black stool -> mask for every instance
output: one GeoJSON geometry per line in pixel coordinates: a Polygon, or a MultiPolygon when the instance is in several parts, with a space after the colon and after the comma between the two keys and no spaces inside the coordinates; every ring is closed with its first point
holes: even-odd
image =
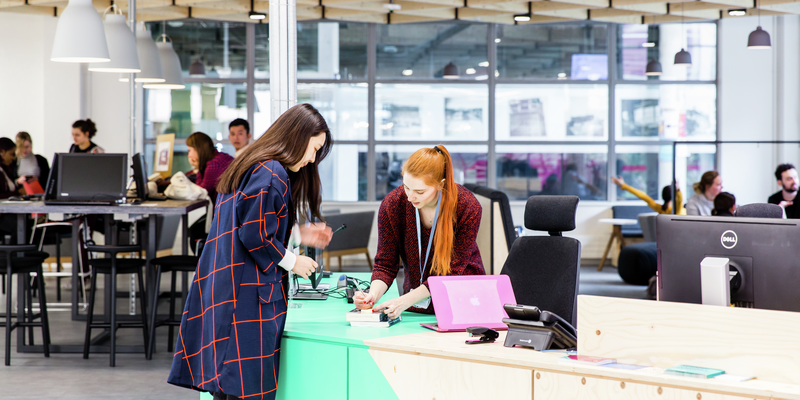
{"type": "MultiPolygon", "coordinates": [[[[155,278],[155,290],[151,301],[152,307],[149,336],[150,340],[147,353],[148,359],[151,359],[155,346],[155,329],[160,326],[169,326],[168,335],[168,351],[173,352],[174,336],[174,327],[179,327],[181,323],[182,312],[176,320],[175,309],[175,301],[177,296],[176,287],[176,280],[177,272],[182,272],[186,274],[195,272],[200,257],[190,256],[175,255],[171,256],[162,257],[151,260],[151,264],[157,266],[155,278]],[[171,285],[169,295],[169,318],[157,321],[157,311],[161,274],[166,272],[171,272],[171,285]]],[[[188,294],[188,287],[182,288],[188,294]]]]}
{"type": "Polygon", "coordinates": [[[145,265],[145,260],[140,258],[123,259],[115,257],[118,253],[137,252],[141,250],[139,246],[124,245],[116,246],[100,246],[92,245],[87,247],[88,251],[108,254],[111,258],[95,259],[90,260],[89,264],[92,268],[90,294],[85,337],[83,358],[88,359],[91,342],[91,329],[96,328],[110,328],[110,366],[115,367],[116,343],[116,329],[121,328],[142,328],[143,332],[145,351],[148,346],[147,311],[142,269],[145,265]],[[123,323],[117,322],[116,308],[117,292],[116,277],[121,274],[133,274],[137,275],[140,294],[141,318],[141,323],[123,323]],[[111,274],[110,323],[93,323],[93,313],[96,295],[97,279],[98,274],[111,274]]]}
{"type": "Polygon", "coordinates": [[[0,252],[5,253],[5,256],[0,263],[0,274],[7,278],[8,286],[5,291],[6,297],[5,332],[5,365],[10,366],[10,356],[11,334],[16,327],[29,328],[29,344],[33,346],[33,327],[42,327],[43,348],[45,357],[49,357],[50,336],[43,276],[42,263],[49,255],[43,252],[36,251],[36,245],[0,245],[0,252]],[[12,291],[14,274],[24,274],[25,282],[18,290],[22,292],[23,303],[17,305],[16,322],[11,324],[12,312],[12,291]],[[32,289],[29,284],[31,273],[37,273],[36,281],[40,311],[37,315],[33,313],[32,296],[32,289]],[[17,255],[21,252],[24,252],[22,256],[17,255]],[[40,318],[40,322],[33,321],[40,318]]]}

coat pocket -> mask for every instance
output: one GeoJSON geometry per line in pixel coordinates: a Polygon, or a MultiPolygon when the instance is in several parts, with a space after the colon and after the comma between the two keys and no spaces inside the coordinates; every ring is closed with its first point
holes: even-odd
{"type": "Polygon", "coordinates": [[[258,286],[258,290],[259,302],[262,304],[266,304],[282,300],[284,299],[284,295],[282,286],[280,282],[273,282],[258,286]]]}

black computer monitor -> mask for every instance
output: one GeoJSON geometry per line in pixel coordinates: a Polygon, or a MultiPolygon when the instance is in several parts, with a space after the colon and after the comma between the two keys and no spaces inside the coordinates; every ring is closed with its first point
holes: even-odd
{"type": "Polygon", "coordinates": [[[133,156],[132,163],[134,181],[136,185],[137,197],[142,201],[146,201],[148,198],[146,163],[141,153],[138,153],[133,156]]]}
{"type": "Polygon", "coordinates": [[[65,154],[58,156],[57,200],[115,201],[123,198],[126,194],[127,172],[128,168],[127,161],[127,154],[65,154]]]}
{"type": "Polygon", "coordinates": [[[724,257],[730,260],[731,270],[738,272],[731,282],[731,301],[739,306],[800,312],[800,221],[773,219],[729,217],[710,217],[659,215],[657,219],[658,290],[659,300],[702,304],[700,263],[706,257],[724,257]]]}

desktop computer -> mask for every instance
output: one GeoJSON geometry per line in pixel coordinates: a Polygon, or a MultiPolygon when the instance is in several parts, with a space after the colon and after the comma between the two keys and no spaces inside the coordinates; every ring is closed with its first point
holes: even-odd
{"type": "Polygon", "coordinates": [[[54,160],[54,167],[48,180],[48,186],[45,200],[45,204],[83,204],[104,203],[111,204],[125,197],[128,165],[126,154],[70,154],[64,153],[58,155],[54,160]]]}
{"type": "Polygon", "coordinates": [[[705,257],[728,258],[732,277],[730,284],[730,299],[736,306],[788,311],[800,311],[800,224],[800,220],[788,220],[732,217],[709,217],[666,215],[659,215],[657,221],[658,299],[662,300],[702,304],[701,281],[701,263],[705,257]]]}

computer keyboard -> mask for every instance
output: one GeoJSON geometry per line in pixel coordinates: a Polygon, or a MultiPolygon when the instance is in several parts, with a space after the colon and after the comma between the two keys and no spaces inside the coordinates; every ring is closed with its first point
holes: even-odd
{"type": "Polygon", "coordinates": [[[45,205],[70,205],[85,206],[98,206],[102,205],[109,206],[115,205],[118,203],[111,201],[103,201],[81,200],[45,200],[45,205]]]}

